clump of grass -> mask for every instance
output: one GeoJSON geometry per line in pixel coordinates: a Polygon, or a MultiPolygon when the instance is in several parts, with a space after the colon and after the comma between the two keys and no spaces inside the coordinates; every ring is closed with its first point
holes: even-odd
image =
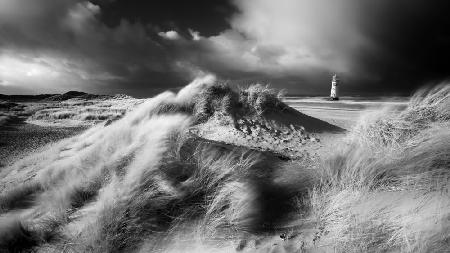
{"type": "Polygon", "coordinates": [[[41,221],[32,225],[23,223],[18,217],[11,217],[8,216],[0,218],[0,252],[27,252],[32,251],[38,247],[42,243],[50,242],[58,237],[54,229],[59,226],[59,222],[50,218],[41,221]]]}
{"type": "Polygon", "coordinates": [[[0,222],[0,250],[3,252],[20,252],[23,250],[28,249],[35,246],[39,244],[39,239],[32,236],[32,234],[27,231],[17,218],[7,221],[3,218],[0,222]]]}
{"type": "Polygon", "coordinates": [[[214,115],[218,115],[219,118],[230,118],[232,123],[236,124],[235,120],[237,115],[257,115],[261,116],[266,112],[285,108],[286,106],[280,99],[282,92],[277,92],[273,89],[259,84],[253,85],[245,89],[236,89],[226,84],[217,84],[208,87],[203,90],[195,97],[194,104],[194,115],[197,122],[201,123],[206,121],[214,115]]]}
{"type": "Polygon", "coordinates": [[[361,122],[357,128],[351,133],[348,144],[342,144],[340,150],[330,155],[323,163],[319,172],[321,176],[321,183],[315,186],[310,195],[312,211],[319,223],[318,241],[324,245],[329,244],[334,245],[333,250],[340,252],[370,252],[389,251],[412,252],[437,252],[449,246],[450,223],[446,217],[450,217],[450,197],[448,189],[450,188],[450,141],[448,109],[450,94],[449,86],[440,86],[415,96],[405,111],[395,114],[380,113],[361,122]]]}
{"type": "Polygon", "coordinates": [[[168,103],[162,103],[157,106],[152,112],[152,114],[157,115],[180,114],[184,114],[191,115],[193,112],[193,107],[192,105],[187,103],[182,103],[170,102],[168,103]]]}
{"type": "Polygon", "coordinates": [[[450,114],[448,109],[450,106],[450,85],[446,84],[442,84],[432,88],[424,88],[415,93],[406,109],[402,112],[398,114],[383,110],[366,115],[353,130],[354,138],[358,138],[361,141],[375,145],[381,145],[396,146],[413,137],[421,131],[432,126],[434,124],[444,123],[450,121],[450,114]]]}
{"type": "MultiPolygon", "coordinates": [[[[207,212],[209,204],[208,200],[214,197],[217,192],[239,178],[257,161],[253,155],[243,155],[239,152],[221,150],[214,147],[194,144],[189,140],[174,138],[172,140],[182,141],[181,147],[176,148],[180,143],[170,143],[175,146],[166,151],[164,157],[164,162],[153,168],[148,168],[146,175],[137,182],[133,182],[132,188],[122,191],[119,187],[116,197],[106,203],[91,229],[96,232],[89,232],[91,236],[83,243],[88,249],[96,252],[111,251],[128,251],[137,249],[147,240],[161,236],[168,236],[167,231],[178,224],[201,217],[207,212]],[[129,194],[125,197],[120,197],[125,191],[129,194]],[[191,150],[192,145],[198,147],[191,150]]],[[[212,223],[204,221],[209,227],[212,223]]]]}
{"type": "Polygon", "coordinates": [[[29,206],[33,204],[38,194],[39,194],[44,190],[41,184],[36,182],[32,183],[28,183],[20,186],[0,195],[0,213],[7,212],[11,210],[24,208],[29,206]]]}
{"type": "Polygon", "coordinates": [[[232,114],[238,109],[237,98],[237,94],[229,85],[223,84],[218,84],[207,87],[203,90],[195,97],[194,116],[198,122],[204,122],[211,117],[217,112],[220,112],[228,114],[232,114]]]}
{"type": "Polygon", "coordinates": [[[278,92],[276,90],[269,88],[269,85],[264,86],[260,84],[256,84],[249,87],[247,89],[241,90],[240,95],[240,101],[245,104],[247,104],[249,108],[248,108],[251,112],[251,107],[258,115],[262,115],[265,112],[269,110],[280,109],[284,108],[284,103],[279,99],[282,95],[282,91],[278,92]]]}

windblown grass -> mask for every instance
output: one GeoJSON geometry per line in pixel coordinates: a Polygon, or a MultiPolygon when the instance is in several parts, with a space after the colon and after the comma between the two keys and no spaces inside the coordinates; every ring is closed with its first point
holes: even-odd
{"type": "Polygon", "coordinates": [[[400,113],[390,112],[387,110],[381,110],[365,116],[356,127],[353,131],[354,136],[353,138],[370,145],[377,146],[392,146],[396,147],[406,141],[412,138],[422,130],[430,127],[436,123],[447,123],[450,119],[450,95],[450,85],[443,84],[432,88],[425,88],[416,92],[411,99],[407,108],[400,113]]]}
{"type": "Polygon", "coordinates": [[[399,114],[390,114],[382,113],[365,118],[350,135],[347,146],[341,145],[341,150],[330,156],[324,163],[321,172],[321,183],[311,192],[312,212],[317,218],[321,228],[321,241],[323,245],[334,245],[330,248],[339,252],[381,252],[385,251],[404,252],[439,252],[450,247],[450,221],[450,197],[449,193],[450,183],[450,124],[449,120],[450,90],[448,85],[442,85],[429,90],[421,91],[413,97],[408,108],[399,114]]]}
{"type": "MultiPolygon", "coordinates": [[[[163,249],[178,232],[177,228],[181,228],[189,224],[197,224],[199,234],[204,238],[240,237],[244,231],[255,232],[275,226],[286,211],[294,211],[293,199],[299,194],[295,185],[277,184],[274,179],[281,176],[275,172],[280,165],[277,158],[243,148],[234,148],[203,140],[189,134],[189,128],[201,118],[206,120],[218,113],[229,113],[250,106],[238,105],[239,94],[230,88],[215,85],[203,87],[201,95],[184,90],[177,94],[166,92],[144,102],[140,106],[123,117],[105,126],[97,125],[80,135],[58,143],[42,153],[35,154],[7,168],[2,171],[0,203],[1,209],[13,222],[2,220],[0,226],[5,228],[4,232],[14,232],[12,236],[0,238],[1,251],[70,250],[77,252],[124,252],[137,251],[143,247],[152,251],[163,249]],[[275,196],[282,196],[282,210],[273,209],[279,201],[275,196]]],[[[72,111],[55,113],[48,117],[71,118],[72,111]]],[[[188,85],[187,90],[196,88],[188,85]]]]}
{"type": "MultiPolygon", "coordinates": [[[[273,155],[202,139],[190,133],[191,127],[215,117],[230,117],[232,124],[236,115],[261,116],[271,110],[284,110],[285,106],[274,91],[264,86],[253,86],[243,90],[236,90],[225,85],[212,85],[194,82],[178,93],[166,92],[145,101],[119,119],[106,125],[97,125],[78,136],[61,141],[43,152],[30,156],[0,171],[0,252],[26,251],[123,252],[226,252],[245,248],[245,239],[251,236],[266,236],[291,219],[301,203],[302,218],[316,220],[318,231],[312,249],[330,252],[441,252],[449,248],[450,222],[449,170],[450,164],[449,101],[450,93],[447,85],[416,94],[407,110],[399,113],[379,114],[361,122],[349,135],[346,144],[342,144],[313,171],[309,162],[280,160],[273,155]]],[[[72,110],[58,114],[55,110],[49,117],[65,117],[72,110]]]]}

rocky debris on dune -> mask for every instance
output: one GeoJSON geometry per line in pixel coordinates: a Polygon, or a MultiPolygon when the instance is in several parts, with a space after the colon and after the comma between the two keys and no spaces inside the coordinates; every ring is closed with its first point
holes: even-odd
{"type": "Polygon", "coordinates": [[[299,159],[310,158],[307,149],[309,145],[316,145],[319,141],[318,137],[308,134],[302,126],[294,125],[285,125],[259,117],[252,118],[243,118],[237,119],[235,125],[227,125],[219,124],[213,121],[207,122],[194,127],[191,132],[204,138],[216,141],[222,141],[234,145],[243,146],[262,151],[271,151],[290,158],[291,159],[299,159]]]}
{"type": "Polygon", "coordinates": [[[288,127],[281,125],[277,125],[276,122],[269,123],[269,122],[260,123],[260,121],[256,120],[239,120],[236,129],[247,135],[251,135],[256,138],[261,138],[270,139],[272,138],[275,143],[282,142],[284,143],[293,142],[301,143],[304,140],[309,140],[312,142],[317,142],[320,140],[315,137],[310,137],[310,135],[305,132],[304,127],[300,126],[293,126],[292,124],[288,127]]]}

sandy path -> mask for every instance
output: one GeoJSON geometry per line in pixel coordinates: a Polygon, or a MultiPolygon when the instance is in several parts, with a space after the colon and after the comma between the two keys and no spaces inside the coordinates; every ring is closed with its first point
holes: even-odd
{"type": "Polygon", "coordinates": [[[47,145],[56,141],[73,136],[80,133],[86,129],[86,127],[44,127],[26,123],[25,124],[24,119],[19,118],[11,122],[6,125],[0,126],[0,169],[5,166],[9,165],[31,153],[37,151],[47,145]]]}

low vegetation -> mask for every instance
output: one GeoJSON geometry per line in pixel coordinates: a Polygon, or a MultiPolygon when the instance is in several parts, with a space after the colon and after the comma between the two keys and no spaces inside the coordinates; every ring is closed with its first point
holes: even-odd
{"type": "Polygon", "coordinates": [[[109,98],[104,98],[100,99],[95,97],[92,99],[85,100],[80,98],[74,99],[64,100],[60,102],[44,102],[34,108],[29,108],[33,110],[31,117],[27,118],[27,122],[39,125],[48,126],[88,126],[97,124],[109,120],[114,120],[123,116],[127,112],[133,109],[140,104],[142,100],[129,97],[109,98]]]}

